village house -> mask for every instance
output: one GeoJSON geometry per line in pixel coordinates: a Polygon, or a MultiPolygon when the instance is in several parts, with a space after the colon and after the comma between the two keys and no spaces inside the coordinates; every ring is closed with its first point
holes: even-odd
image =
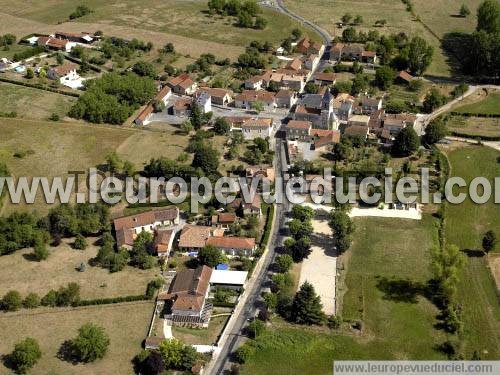
{"type": "Polygon", "coordinates": [[[312,124],[310,121],[296,120],[290,120],[288,124],[287,124],[285,128],[286,134],[286,139],[289,140],[309,141],[309,135],[312,128],[312,124]]]}
{"type": "Polygon", "coordinates": [[[373,64],[377,63],[377,57],[376,52],[372,51],[365,51],[363,44],[353,43],[335,43],[330,50],[330,60],[333,61],[342,61],[340,60],[356,61],[373,64]]]}
{"type": "Polygon", "coordinates": [[[372,98],[363,95],[360,99],[359,104],[360,102],[361,113],[365,115],[369,115],[373,112],[380,110],[382,107],[382,99],[372,98]]]}
{"type": "Polygon", "coordinates": [[[219,230],[208,226],[200,226],[196,225],[186,224],[182,229],[179,240],[178,246],[181,251],[188,252],[195,252],[199,250],[205,246],[208,238],[212,236],[223,236],[224,232],[223,230],[219,230]]]}
{"type": "Polygon", "coordinates": [[[370,119],[370,117],[365,115],[355,115],[348,119],[348,126],[351,126],[356,125],[368,127],[370,119]]]}
{"type": "Polygon", "coordinates": [[[38,37],[37,42],[37,44],[41,46],[45,46],[50,49],[55,50],[67,52],[70,52],[71,50],[76,44],[67,40],[57,39],[58,38],[45,37],[41,36],[43,37],[38,37]]]}
{"type": "Polygon", "coordinates": [[[295,46],[295,51],[299,53],[301,53],[305,55],[315,54],[320,56],[323,54],[325,47],[324,45],[318,42],[313,42],[307,37],[305,37],[298,42],[296,48],[295,46]]]}
{"type": "Polygon", "coordinates": [[[194,99],[196,104],[204,114],[212,111],[212,99],[209,93],[205,92],[197,92],[195,95],[195,99],[194,99]]]}
{"type": "Polygon", "coordinates": [[[54,35],[55,38],[63,40],[67,40],[71,42],[79,43],[84,44],[91,44],[94,40],[94,39],[90,34],[86,33],[82,33],[78,34],[74,33],[69,33],[56,31],[54,35]]]}
{"type": "Polygon", "coordinates": [[[344,131],[344,136],[349,137],[359,137],[365,141],[367,141],[366,140],[368,136],[369,130],[368,126],[358,125],[354,125],[347,127],[344,131]]]}
{"type": "Polygon", "coordinates": [[[395,136],[403,129],[410,126],[413,127],[417,119],[416,115],[410,114],[385,114],[383,121],[383,129],[388,131],[391,136],[395,136]]]}
{"type": "Polygon", "coordinates": [[[310,129],[310,137],[312,144],[312,148],[317,151],[322,150],[326,151],[328,147],[340,142],[341,134],[340,136],[340,131],[336,130],[316,129],[310,129]]]}
{"type": "Polygon", "coordinates": [[[290,108],[294,106],[297,102],[298,98],[296,92],[284,89],[282,89],[275,95],[276,104],[278,108],[290,108]]]}
{"type": "Polygon", "coordinates": [[[258,179],[258,191],[264,182],[270,186],[274,183],[275,179],[275,172],[274,168],[270,167],[266,168],[262,167],[251,166],[253,167],[247,167],[245,173],[247,183],[250,187],[254,180],[258,179]]]}
{"type": "Polygon", "coordinates": [[[380,110],[372,112],[370,115],[369,125],[370,133],[379,134],[382,128],[383,120],[385,116],[385,111],[384,109],[380,109],[380,110]]]}
{"type": "Polygon", "coordinates": [[[179,98],[174,104],[172,109],[174,117],[175,116],[182,117],[186,117],[190,116],[191,113],[192,101],[190,98],[179,98]]]}
{"type": "Polygon", "coordinates": [[[136,215],[132,215],[115,219],[113,223],[115,230],[117,243],[117,247],[131,247],[138,234],[144,231],[152,233],[157,229],[161,227],[167,227],[179,224],[179,209],[176,207],[171,207],[165,209],[145,212],[136,215]]]}
{"type": "Polygon", "coordinates": [[[255,238],[237,237],[209,237],[206,244],[216,247],[227,255],[232,256],[242,256],[251,257],[253,253],[256,248],[255,238]]]}
{"type": "Polygon", "coordinates": [[[225,213],[220,213],[211,217],[211,226],[213,227],[220,228],[226,230],[228,230],[232,224],[236,223],[237,219],[237,217],[234,213],[224,212],[225,213]]]}
{"type": "Polygon", "coordinates": [[[165,305],[166,313],[164,317],[170,324],[192,327],[208,327],[213,306],[207,300],[210,290],[210,280],[212,272],[212,268],[205,266],[200,266],[195,269],[188,269],[178,272],[170,285],[168,292],[159,292],[158,301],[165,301],[165,305]]]}
{"type": "Polygon", "coordinates": [[[163,102],[163,104],[167,104],[168,100],[171,96],[172,95],[172,91],[170,87],[168,86],[163,86],[158,92],[155,96],[154,99],[155,100],[163,102]]]}
{"type": "Polygon", "coordinates": [[[211,97],[212,104],[218,105],[225,106],[231,103],[233,100],[234,93],[231,90],[227,89],[219,88],[215,88],[201,87],[198,92],[204,92],[210,95],[211,97]]]}
{"type": "Polygon", "coordinates": [[[377,62],[377,56],[375,51],[366,51],[366,50],[362,52],[362,54],[361,61],[365,63],[372,64],[376,64],[377,62]]]}
{"type": "Polygon", "coordinates": [[[336,74],[334,73],[328,73],[323,72],[315,74],[314,79],[314,83],[317,85],[325,85],[329,86],[330,85],[334,85],[336,81],[336,74]]]}
{"type": "Polygon", "coordinates": [[[255,193],[252,198],[252,202],[247,202],[241,198],[237,198],[228,205],[235,209],[237,213],[241,214],[244,216],[255,215],[260,216],[262,215],[261,206],[261,199],[259,195],[255,193]]]}
{"type": "Polygon", "coordinates": [[[167,83],[174,93],[181,95],[192,95],[196,92],[197,88],[197,83],[193,81],[187,73],[181,75],[173,78],[167,83]]]}
{"type": "Polygon", "coordinates": [[[355,98],[350,95],[346,93],[339,93],[333,101],[333,110],[336,115],[338,119],[344,123],[346,123],[348,119],[352,116],[355,98]]]}
{"type": "Polygon", "coordinates": [[[252,140],[256,138],[262,138],[264,139],[273,135],[274,131],[274,126],[273,119],[269,118],[250,118],[241,124],[241,130],[243,134],[245,140],[252,140]]]}
{"type": "Polygon", "coordinates": [[[257,102],[261,102],[264,106],[264,110],[269,112],[275,111],[276,107],[276,103],[275,94],[270,92],[263,91],[245,90],[240,94],[236,96],[235,101],[235,107],[248,110],[252,109],[252,104],[257,102]]]}
{"type": "Polygon", "coordinates": [[[311,54],[305,58],[304,63],[305,68],[312,71],[315,70],[318,65],[320,61],[320,56],[316,54],[311,54]]]}
{"type": "Polygon", "coordinates": [[[333,110],[333,97],[329,90],[325,87],[317,94],[306,94],[299,103],[293,116],[295,120],[304,121],[311,121],[313,128],[328,129],[338,129],[338,120],[333,110]]]}
{"type": "Polygon", "coordinates": [[[245,81],[244,86],[246,90],[262,90],[263,88],[264,82],[262,76],[255,76],[250,78],[245,81]]]}
{"type": "Polygon", "coordinates": [[[154,109],[153,105],[149,103],[140,113],[134,121],[135,124],[140,126],[144,126],[150,123],[150,120],[152,115],[154,111],[154,109]]]}
{"type": "Polygon", "coordinates": [[[408,85],[409,83],[415,79],[411,74],[406,71],[400,71],[398,74],[397,78],[396,76],[395,82],[400,84],[404,84],[408,85]]]}
{"type": "Polygon", "coordinates": [[[154,249],[156,253],[159,257],[168,257],[168,256],[172,249],[174,237],[176,232],[172,229],[159,228],[155,231],[155,235],[153,245],[154,249]]]}
{"type": "Polygon", "coordinates": [[[59,80],[60,83],[63,84],[67,81],[72,81],[80,79],[80,77],[77,72],[78,66],[74,64],[70,63],[66,63],[59,66],[51,67],[47,73],[47,77],[52,80],[59,80]]]}
{"type": "Polygon", "coordinates": [[[288,62],[287,66],[286,64],[286,69],[292,70],[297,72],[301,70],[302,66],[302,62],[300,59],[296,58],[295,58],[288,62]]]}

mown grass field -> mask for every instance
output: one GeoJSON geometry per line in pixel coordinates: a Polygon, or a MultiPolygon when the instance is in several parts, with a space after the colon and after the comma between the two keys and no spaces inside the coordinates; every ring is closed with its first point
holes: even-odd
{"type": "Polygon", "coordinates": [[[493,114],[500,115],[500,91],[495,91],[488,94],[484,99],[474,103],[468,104],[454,108],[455,112],[463,113],[478,114],[493,114]]]}
{"type": "Polygon", "coordinates": [[[217,317],[212,317],[210,321],[208,329],[199,329],[183,327],[173,327],[172,330],[173,336],[179,339],[183,342],[190,345],[213,345],[216,341],[221,332],[229,318],[229,316],[221,316],[217,317]]]}
{"type": "Polygon", "coordinates": [[[24,296],[31,292],[36,292],[41,298],[51,289],[57,289],[71,282],[76,282],[81,286],[81,299],[107,298],[120,296],[144,294],[148,282],[155,278],[158,272],[157,267],[146,271],[131,267],[127,267],[120,272],[112,273],[100,267],[92,267],[87,263],[98,254],[98,246],[93,245],[98,238],[88,238],[89,246],[84,251],[71,248],[72,240],[66,240],[57,248],[49,247],[50,255],[48,259],[42,262],[34,261],[31,256],[33,249],[25,249],[0,257],[0,297],[10,290],[17,290],[24,296]],[[83,262],[86,266],[85,272],[79,272],[75,269],[83,262]]]}
{"type": "MultiPolygon", "coordinates": [[[[16,343],[27,337],[35,338],[41,347],[42,357],[29,373],[36,374],[97,374],[101,375],[114,373],[121,374],[133,374],[132,358],[141,351],[141,343],[147,335],[147,331],[153,309],[153,302],[147,301],[112,305],[96,306],[72,309],[49,308],[31,311],[21,311],[0,315],[0,331],[2,335],[0,342],[0,355],[6,355],[11,353],[16,343]],[[88,322],[94,323],[104,328],[110,339],[110,345],[104,358],[88,364],[73,364],[58,358],[57,354],[63,342],[75,338],[79,327],[88,322]]],[[[0,373],[7,374],[12,372],[0,361],[0,373]]]]}
{"type": "Polygon", "coordinates": [[[468,135],[473,137],[492,136],[500,136],[500,118],[471,117],[452,116],[447,123],[447,126],[450,131],[454,131],[459,133],[468,135]]]}
{"type": "MultiPolygon", "coordinates": [[[[446,238],[448,243],[457,244],[461,250],[471,250],[462,274],[459,289],[459,297],[463,310],[465,351],[470,355],[477,349],[483,359],[500,359],[500,305],[494,282],[485,257],[480,253],[481,240],[484,232],[491,229],[500,235],[500,212],[496,204],[491,201],[483,205],[478,205],[469,200],[459,205],[447,205],[446,238]]],[[[463,177],[468,184],[474,177],[483,176],[492,181],[494,177],[500,176],[500,165],[496,160],[500,153],[487,147],[475,146],[468,146],[455,149],[447,153],[451,164],[451,175],[463,177]]]]}
{"type": "Polygon", "coordinates": [[[46,120],[54,113],[58,115],[62,118],[66,115],[74,102],[76,102],[76,98],[49,92],[6,83],[0,81],[0,112],[9,113],[13,111],[16,112],[18,117],[36,119],[46,120]]]}

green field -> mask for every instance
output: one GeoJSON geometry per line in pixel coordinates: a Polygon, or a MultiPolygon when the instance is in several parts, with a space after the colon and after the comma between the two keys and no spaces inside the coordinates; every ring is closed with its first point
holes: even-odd
{"type": "Polygon", "coordinates": [[[76,98],[49,92],[6,83],[0,81],[0,112],[9,113],[13,111],[17,113],[18,117],[24,118],[41,119],[46,120],[54,113],[61,117],[65,117],[71,106],[76,100],[76,98]]]}
{"type": "Polygon", "coordinates": [[[478,102],[465,105],[458,107],[454,109],[455,112],[471,114],[491,114],[500,115],[500,91],[496,91],[488,94],[486,98],[478,102]]]}
{"type": "MultiPolygon", "coordinates": [[[[482,205],[477,205],[468,200],[460,205],[447,205],[446,237],[448,242],[458,245],[461,249],[470,250],[459,287],[459,297],[463,310],[465,352],[470,356],[476,349],[483,359],[500,359],[500,306],[491,274],[487,266],[486,258],[476,251],[480,248],[482,235],[486,231],[492,229],[500,236],[500,212],[496,204],[492,202],[482,205]]],[[[451,175],[463,177],[467,182],[478,176],[485,176],[491,181],[495,177],[500,176],[500,165],[496,160],[500,153],[487,147],[473,146],[469,146],[450,151],[448,155],[451,165],[451,175]]]]}

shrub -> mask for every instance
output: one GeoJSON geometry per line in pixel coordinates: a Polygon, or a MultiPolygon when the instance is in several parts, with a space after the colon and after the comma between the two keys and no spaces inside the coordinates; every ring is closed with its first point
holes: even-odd
{"type": "Polygon", "coordinates": [[[23,374],[33,367],[36,363],[41,357],[42,353],[38,344],[36,340],[28,337],[20,343],[16,344],[14,350],[9,357],[10,362],[11,361],[13,366],[19,373],[23,374]]]}
{"type": "Polygon", "coordinates": [[[254,352],[254,348],[247,344],[246,344],[238,348],[234,353],[234,359],[237,363],[244,364],[248,359],[254,352]]]}
{"type": "Polygon", "coordinates": [[[71,346],[76,357],[76,358],[82,362],[92,362],[98,359],[103,358],[107,351],[110,341],[103,328],[91,323],[87,323],[80,327],[79,332],[77,337],[71,341],[71,346]]]}
{"type": "Polygon", "coordinates": [[[39,307],[41,300],[40,302],[40,297],[35,293],[29,293],[25,298],[23,302],[23,306],[26,308],[35,308],[39,307]]]}
{"type": "Polygon", "coordinates": [[[2,299],[1,303],[2,309],[6,310],[7,311],[16,311],[20,309],[22,305],[22,299],[20,293],[16,291],[12,290],[12,291],[7,292],[2,299]]]}
{"type": "Polygon", "coordinates": [[[83,250],[88,246],[86,238],[80,234],[78,234],[75,239],[73,246],[76,249],[83,250]]]}

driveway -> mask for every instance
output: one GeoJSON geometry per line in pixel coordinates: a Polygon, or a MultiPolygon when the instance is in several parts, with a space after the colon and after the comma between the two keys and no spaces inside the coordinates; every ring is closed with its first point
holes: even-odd
{"type": "Polygon", "coordinates": [[[316,292],[320,296],[323,307],[323,312],[328,315],[335,315],[335,309],[336,285],[337,257],[332,244],[332,233],[327,220],[314,219],[312,223],[314,230],[312,237],[312,253],[302,263],[299,283],[299,287],[306,281],[312,284],[316,292]]]}
{"type": "MultiPolygon", "coordinates": [[[[422,220],[422,214],[420,206],[417,209],[413,208],[407,209],[391,209],[386,207],[382,209],[377,208],[379,207],[367,208],[363,208],[353,207],[348,215],[352,218],[355,217],[378,217],[395,218],[399,218],[417,220],[422,220]]],[[[332,211],[334,207],[326,205],[317,204],[308,202],[304,202],[303,205],[310,207],[315,210],[323,210],[328,212],[332,211]]]]}

